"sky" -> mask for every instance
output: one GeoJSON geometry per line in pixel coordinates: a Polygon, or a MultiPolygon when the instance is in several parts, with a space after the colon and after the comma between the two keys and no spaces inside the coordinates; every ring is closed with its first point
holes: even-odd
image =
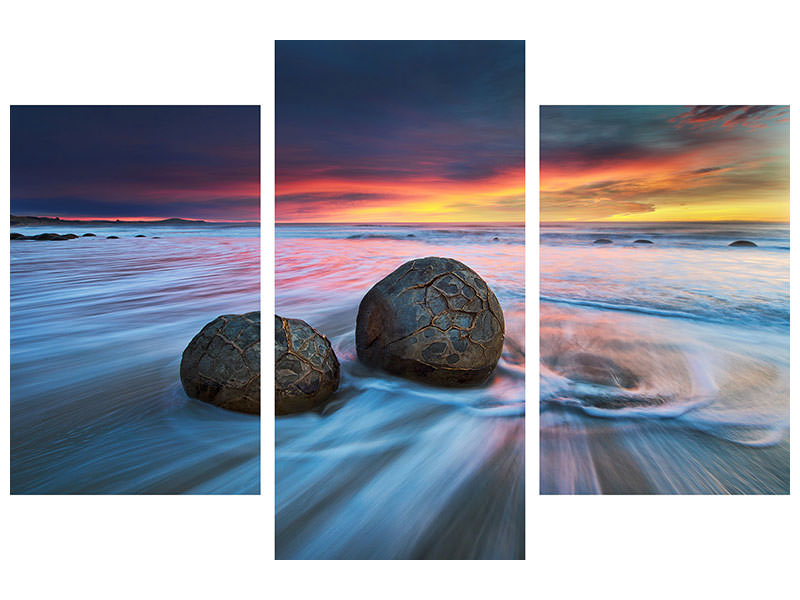
{"type": "Polygon", "coordinates": [[[45,216],[65,218],[142,219],[182,218],[215,221],[258,221],[260,209],[260,129],[259,106],[11,106],[11,213],[20,216],[45,216]]]}
{"type": "Polygon", "coordinates": [[[520,222],[524,220],[524,42],[384,41],[341,42],[280,41],[276,43],[276,218],[277,222],[520,222]]]}
{"type": "Polygon", "coordinates": [[[540,216],[542,221],[685,221],[744,220],[789,222],[789,108],[785,106],[731,106],[544,106],[540,108],[540,216]]]}

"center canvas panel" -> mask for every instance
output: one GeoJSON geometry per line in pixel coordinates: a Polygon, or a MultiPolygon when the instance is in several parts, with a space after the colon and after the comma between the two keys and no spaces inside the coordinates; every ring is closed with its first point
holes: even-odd
{"type": "Polygon", "coordinates": [[[435,41],[380,42],[290,41],[276,43],[275,453],[276,557],[282,559],[524,559],[525,318],[524,231],[524,43],[435,41]]]}

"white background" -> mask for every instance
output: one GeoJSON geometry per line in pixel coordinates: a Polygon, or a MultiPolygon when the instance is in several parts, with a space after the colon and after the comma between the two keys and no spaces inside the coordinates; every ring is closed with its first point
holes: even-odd
{"type": "MultiPolygon", "coordinates": [[[[42,2],[18,0],[2,4],[1,110],[12,104],[254,104],[262,105],[262,309],[270,312],[273,298],[273,108],[275,39],[526,39],[528,283],[527,560],[503,562],[273,561],[273,419],[265,410],[262,428],[262,497],[50,497],[2,496],[0,583],[7,598],[231,598],[260,596],[299,598],[587,598],[798,598],[798,502],[792,497],[538,497],[538,314],[538,104],[790,104],[796,97],[798,73],[797,21],[789,2],[511,2],[497,1],[285,2],[42,2]]],[[[8,234],[2,240],[1,381],[8,382],[8,234]]],[[[9,190],[8,112],[0,120],[4,142],[0,143],[3,190],[9,190]]],[[[2,411],[2,479],[8,481],[8,404],[2,411]]],[[[265,382],[272,377],[272,362],[265,359],[265,382]]]]}

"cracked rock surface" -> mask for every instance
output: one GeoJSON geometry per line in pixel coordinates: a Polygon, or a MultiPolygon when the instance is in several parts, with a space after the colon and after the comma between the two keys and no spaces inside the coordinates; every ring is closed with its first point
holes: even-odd
{"type": "Polygon", "coordinates": [[[223,315],[208,323],[192,340],[184,351],[180,367],[180,376],[183,387],[188,395],[226,409],[252,414],[260,414],[260,311],[238,315],[223,315]]]}
{"type": "Polygon", "coordinates": [[[360,303],[356,326],[356,346],[359,359],[367,365],[423,382],[446,386],[475,385],[485,382],[496,366],[502,351],[504,339],[504,318],[498,299],[480,276],[461,262],[449,258],[429,257],[407,262],[371,288],[360,303]]]}
{"type": "Polygon", "coordinates": [[[340,369],[338,360],[327,338],[302,320],[296,319],[288,319],[275,315],[275,415],[282,415],[308,411],[323,405],[338,387],[340,369]]]}

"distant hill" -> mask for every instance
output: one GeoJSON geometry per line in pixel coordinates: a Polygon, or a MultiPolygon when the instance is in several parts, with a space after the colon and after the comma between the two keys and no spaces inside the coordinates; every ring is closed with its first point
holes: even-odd
{"type": "Polygon", "coordinates": [[[100,225],[140,225],[144,226],[171,225],[169,226],[215,224],[200,220],[193,220],[177,218],[172,218],[156,221],[127,221],[94,219],[96,220],[75,220],[46,217],[26,216],[20,216],[10,215],[10,226],[51,225],[83,226],[100,225]]]}

